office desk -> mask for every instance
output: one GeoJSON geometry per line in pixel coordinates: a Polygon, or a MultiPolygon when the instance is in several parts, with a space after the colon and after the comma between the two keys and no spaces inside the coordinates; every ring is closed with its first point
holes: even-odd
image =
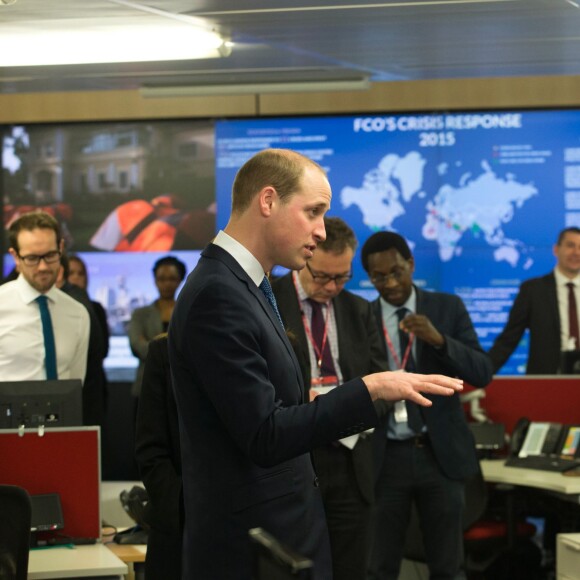
{"type": "MultiPolygon", "coordinates": [[[[509,486],[534,488],[558,497],[559,500],[568,501],[578,504],[580,503],[580,477],[563,475],[562,473],[505,466],[505,460],[481,460],[480,463],[485,481],[509,486]]],[[[516,518],[513,493],[509,492],[505,496],[505,506],[508,530],[508,550],[513,549],[516,539],[516,518]]],[[[562,550],[558,550],[556,566],[561,556],[562,550]]]]}
{"type": "Polygon", "coordinates": [[[120,578],[128,572],[128,566],[103,544],[94,544],[96,545],[78,546],[72,548],[62,547],[30,551],[28,574],[28,580],[98,577],[103,578],[120,578]]]}
{"type": "Polygon", "coordinates": [[[580,477],[566,476],[561,473],[513,467],[507,467],[504,460],[481,460],[480,463],[484,478],[487,482],[535,488],[558,494],[562,496],[562,498],[576,503],[580,503],[580,477]]]}

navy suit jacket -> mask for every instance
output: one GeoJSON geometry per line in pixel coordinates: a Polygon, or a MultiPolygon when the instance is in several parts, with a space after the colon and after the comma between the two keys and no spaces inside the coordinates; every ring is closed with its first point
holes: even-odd
{"type": "Polygon", "coordinates": [[[169,355],[180,425],[185,515],[183,577],[198,580],[247,580],[251,575],[251,549],[247,530],[259,526],[296,551],[314,560],[314,578],[324,580],[332,578],[330,552],[322,502],[309,452],[312,448],[377,425],[377,415],[363,380],[354,380],[309,404],[303,404],[304,390],[299,364],[283,328],[260,290],[230,254],[211,243],[203,252],[198,264],[189,277],[176,303],[169,330],[169,355]]]}
{"type": "MultiPolygon", "coordinates": [[[[469,315],[461,299],[455,295],[433,292],[426,292],[415,287],[417,298],[417,314],[422,314],[428,317],[433,325],[445,338],[446,344],[443,349],[438,350],[421,340],[416,340],[416,360],[417,372],[431,375],[435,373],[459,377],[474,387],[484,387],[491,381],[492,375],[491,361],[487,354],[482,350],[469,315]]],[[[478,460],[476,456],[474,438],[467,424],[463,408],[458,393],[450,397],[425,395],[434,402],[431,407],[420,409],[428,430],[432,448],[442,472],[451,479],[464,479],[476,473],[479,469],[478,460]]],[[[379,429],[375,433],[375,446],[378,462],[376,469],[379,474],[384,454],[386,434],[379,429]]],[[[373,301],[373,307],[382,338],[385,351],[387,347],[383,331],[380,299],[373,301]]]]}
{"type": "Polygon", "coordinates": [[[523,282],[512,306],[506,326],[496,339],[489,353],[493,363],[494,372],[500,369],[510,356],[517,346],[526,328],[530,329],[530,344],[526,372],[528,374],[557,374],[560,369],[561,341],[560,334],[560,318],[558,308],[555,276],[553,272],[544,276],[528,280],[523,282]]]}
{"type": "MultiPolygon", "coordinates": [[[[370,305],[367,301],[347,291],[343,290],[332,302],[337,327],[340,370],[344,381],[372,373],[388,370],[388,362],[381,344],[370,305]]],[[[287,328],[296,338],[295,348],[302,366],[305,384],[308,392],[312,376],[310,364],[308,341],[302,320],[301,309],[291,275],[289,274],[275,281],[272,285],[283,320],[287,328]]],[[[351,454],[357,483],[362,495],[369,504],[374,500],[374,473],[372,467],[372,448],[370,438],[365,437],[359,439],[351,454]]],[[[379,410],[391,408],[385,404],[380,406],[379,410]]]]}

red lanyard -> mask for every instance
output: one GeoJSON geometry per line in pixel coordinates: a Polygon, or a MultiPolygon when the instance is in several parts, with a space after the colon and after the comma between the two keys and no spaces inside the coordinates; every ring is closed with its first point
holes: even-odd
{"type": "Polygon", "coordinates": [[[383,320],[383,330],[386,342],[390,352],[395,362],[399,369],[405,369],[410,355],[412,346],[415,336],[412,332],[409,335],[409,341],[404,354],[402,364],[394,347],[383,320]]]}

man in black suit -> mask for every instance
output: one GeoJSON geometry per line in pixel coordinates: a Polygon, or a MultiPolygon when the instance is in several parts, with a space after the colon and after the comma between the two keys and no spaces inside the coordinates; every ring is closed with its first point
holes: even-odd
{"type": "MultiPolygon", "coordinates": [[[[569,227],[562,230],[553,249],[557,262],[555,269],[551,273],[523,282],[512,306],[506,326],[496,339],[489,353],[493,363],[494,372],[498,371],[513,353],[526,329],[530,330],[530,342],[526,374],[555,374],[561,371],[561,355],[563,351],[578,350],[580,346],[573,338],[570,326],[569,309],[570,295],[574,297],[574,303],[578,306],[580,298],[580,227],[569,227]]],[[[578,308],[576,308],[576,325],[579,325],[578,308]]]]}
{"type": "Polygon", "coordinates": [[[142,385],[138,406],[135,439],[135,453],[141,477],[148,494],[149,500],[145,508],[144,519],[149,525],[145,571],[145,580],[181,580],[182,504],[181,461],[177,410],[172,387],[168,355],[167,336],[166,332],[151,340],[145,360],[142,385]]]}
{"type": "MultiPolygon", "coordinates": [[[[416,507],[421,525],[430,577],[450,580],[462,577],[464,480],[477,473],[479,468],[473,437],[468,427],[458,394],[448,398],[437,398],[428,410],[406,402],[397,402],[382,428],[375,429],[374,438],[377,462],[375,466],[377,476],[374,538],[369,577],[375,580],[397,580],[403,555],[406,532],[412,505],[416,507]]],[[[414,260],[408,245],[403,237],[393,232],[377,232],[365,242],[361,254],[363,265],[380,296],[373,304],[376,320],[390,367],[405,371],[436,372],[456,376],[477,387],[485,387],[492,378],[490,359],[480,346],[467,310],[459,297],[448,294],[424,291],[413,285],[414,260]]]]}
{"type": "MultiPolygon", "coordinates": [[[[304,383],[312,401],[317,394],[327,392],[346,381],[365,374],[389,370],[369,302],[345,290],[344,285],[351,277],[351,267],[357,244],[354,231],[339,217],[324,217],[326,240],[320,244],[305,268],[274,281],[272,286],[286,328],[296,339],[294,344],[298,360],[302,362],[304,383]],[[329,357],[328,368],[323,363],[325,357],[329,357]]],[[[334,580],[365,580],[370,546],[370,526],[372,505],[374,498],[374,473],[372,467],[372,447],[370,434],[362,433],[338,442],[329,443],[313,450],[314,462],[320,482],[331,546],[334,580]]]]}
{"type": "Polygon", "coordinates": [[[463,385],[459,380],[437,375],[429,376],[383,372],[355,379],[305,405],[300,367],[281,322],[267,276],[276,263],[295,271],[303,268],[325,236],[323,217],[330,205],[331,189],[323,169],[308,158],[289,150],[265,150],[250,158],[236,174],[233,188],[232,213],[227,226],[203,252],[177,300],[169,328],[170,364],[179,417],[185,521],[183,552],[183,577],[198,580],[246,580],[251,577],[252,558],[248,529],[261,527],[298,553],[314,560],[313,580],[332,579],[329,544],[320,493],[309,450],[375,426],[378,418],[372,401],[379,399],[412,399],[420,404],[428,402],[417,390],[451,395],[463,385]]]}

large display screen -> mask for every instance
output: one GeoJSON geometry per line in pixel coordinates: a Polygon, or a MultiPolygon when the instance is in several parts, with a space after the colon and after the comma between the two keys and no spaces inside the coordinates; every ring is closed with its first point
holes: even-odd
{"type": "MultiPolygon", "coordinates": [[[[361,244],[376,230],[394,230],[407,237],[416,260],[415,283],[421,287],[458,294],[465,301],[484,349],[488,349],[505,324],[509,310],[522,280],[550,272],[555,263],[552,248],[559,231],[566,226],[580,226],[580,110],[550,110],[295,117],[233,120],[194,120],[4,126],[2,130],[1,192],[5,226],[24,212],[40,207],[56,216],[63,228],[68,252],[79,254],[89,267],[89,295],[106,306],[112,338],[107,370],[112,380],[132,380],[137,362],[129,348],[126,331],[133,309],[154,301],[157,295],[151,270],[156,259],[170,253],[185,261],[189,272],[196,264],[201,249],[229,219],[232,183],[237,169],[253,154],[267,147],[291,148],[306,154],[326,168],[334,194],[330,214],[342,217],[353,227],[361,244]]],[[[353,267],[354,276],[347,288],[371,300],[377,296],[356,255],[353,267]]],[[[519,348],[501,370],[501,374],[522,374],[525,369],[528,337],[524,336],[519,348]]],[[[14,263],[5,255],[4,274],[8,274],[14,263]]]]}
{"type": "MultiPolygon", "coordinates": [[[[127,337],[127,327],[134,309],[152,303],[158,296],[152,273],[153,263],[162,256],[173,255],[185,262],[188,273],[196,264],[201,250],[214,235],[216,215],[214,181],[214,126],[212,121],[177,121],[11,126],[2,130],[2,181],[0,186],[3,198],[5,228],[22,214],[33,209],[42,209],[54,215],[61,225],[68,253],[80,256],[87,266],[90,297],[105,306],[111,337],[109,353],[105,366],[110,380],[132,381],[138,361],[131,352],[127,337]]],[[[4,276],[8,275],[15,264],[7,253],[4,258],[4,276]]],[[[4,238],[4,252],[8,246],[4,238]]]]}
{"type": "MultiPolygon", "coordinates": [[[[237,169],[255,153],[267,147],[291,148],[307,155],[326,168],[334,194],[329,214],[341,217],[355,229],[360,245],[376,230],[393,230],[403,235],[411,245],[416,262],[415,283],[422,288],[453,293],[461,296],[469,310],[483,348],[487,351],[505,324],[512,303],[522,280],[547,273],[554,268],[553,246],[561,228],[580,225],[580,110],[553,111],[462,112],[427,114],[252,119],[221,121],[216,124],[216,159],[217,227],[224,227],[229,217],[231,185],[237,169]]],[[[371,300],[377,296],[356,255],[353,268],[354,277],[347,287],[371,300]]],[[[501,370],[501,374],[522,374],[525,370],[528,336],[501,370]]]]}

